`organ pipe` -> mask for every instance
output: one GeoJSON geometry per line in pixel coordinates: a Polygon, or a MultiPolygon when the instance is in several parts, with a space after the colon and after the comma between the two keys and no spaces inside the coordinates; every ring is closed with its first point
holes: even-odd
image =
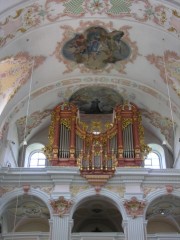
{"type": "Polygon", "coordinates": [[[49,144],[45,148],[45,153],[51,164],[52,165],[67,166],[71,165],[75,166],[79,165],[81,169],[103,171],[107,171],[111,169],[115,169],[116,166],[122,167],[127,166],[141,166],[143,159],[143,151],[148,149],[145,144],[144,145],[142,126],[140,119],[140,113],[137,107],[133,104],[126,103],[123,105],[117,105],[114,109],[114,118],[108,129],[98,134],[90,131],[91,127],[86,127],[85,123],[80,122],[79,116],[81,116],[76,106],[70,103],[62,103],[53,110],[51,124],[49,130],[49,144]]]}

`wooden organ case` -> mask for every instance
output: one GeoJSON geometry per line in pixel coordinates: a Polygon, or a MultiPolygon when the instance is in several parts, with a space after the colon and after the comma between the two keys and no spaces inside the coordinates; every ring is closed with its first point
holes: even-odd
{"type": "Polygon", "coordinates": [[[85,123],[80,121],[78,108],[74,105],[70,103],[63,103],[54,108],[52,113],[51,124],[49,130],[49,143],[45,148],[45,153],[49,161],[51,166],[79,166],[82,175],[90,178],[94,175],[108,176],[107,178],[113,175],[116,167],[138,167],[143,166],[144,153],[149,149],[144,143],[144,131],[142,126],[140,113],[137,107],[133,104],[127,103],[123,105],[119,105],[114,108],[112,123],[108,123],[104,132],[87,131],[88,127],[85,123]]]}

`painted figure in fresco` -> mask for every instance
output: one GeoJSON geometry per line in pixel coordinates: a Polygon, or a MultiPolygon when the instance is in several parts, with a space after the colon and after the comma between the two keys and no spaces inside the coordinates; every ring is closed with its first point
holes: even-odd
{"type": "Polygon", "coordinates": [[[121,104],[123,103],[123,99],[115,90],[104,87],[98,87],[98,85],[95,89],[92,85],[92,87],[88,86],[90,87],[85,87],[81,89],[76,92],[70,97],[69,102],[73,103],[74,104],[79,107],[80,112],[86,114],[90,114],[90,112],[94,112],[96,114],[106,114],[113,113],[113,110],[116,105],[117,104],[121,104]]]}
{"type": "Polygon", "coordinates": [[[83,55],[86,51],[87,47],[87,42],[83,34],[80,34],[76,35],[76,36],[74,40],[74,44],[72,45],[75,49],[74,54],[75,57],[77,62],[80,63],[83,61],[83,55]]]}
{"type": "Polygon", "coordinates": [[[100,102],[97,98],[91,102],[91,107],[90,105],[89,113],[96,114],[102,113],[101,112],[101,111],[99,107],[99,104],[100,102]]]}
{"type": "MultiPolygon", "coordinates": [[[[123,56],[122,53],[123,49],[123,45],[121,39],[123,37],[124,33],[121,31],[114,31],[108,34],[107,43],[108,47],[110,51],[109,58],[105,61],[110,62],[116,62],[118,58],[122,55],[123,56]]],[[[123,57],[121,58],[123,59],[123,57]]]]}
{"type": "Polygon", "coordinates": [[[124,32],[116,30],[108,33],[104,28],[96,26],[98,27],[92,27],[88,29],[82,34],[76,34],[74,38],[66,42],[62,50],[62,54],[68,59],[74,61],[78,63],[84,63],[87,68],[94,69],[100,69],[104,67],[109,63],[114,63],[126,59],[130,54],[130,49],[128,45],[122,40],[123,35],[124,37],[124,32]]]}
{"type": "Polygon", "coordinates": [[[101,41],[100,36],[100,32],[97,31],[97,29],[92,29],[92,30],[88,32],[87,37],[88,47],[87,45],[88,49],[87,47],[88,53],[88,58],[92,57],[95,60],[98,54],[100,54],[100,43],[101,41]]]}
{"type": "Polygon", "coordinates": [[[89,42],[88,47],[88,57],[91,56],[93,56],[91,57],[95,60],[98,53],[99,55],[99,52],[100,54],[99,49],[100,44],[99,37],[95,36],[93,40],[89,42]]]}

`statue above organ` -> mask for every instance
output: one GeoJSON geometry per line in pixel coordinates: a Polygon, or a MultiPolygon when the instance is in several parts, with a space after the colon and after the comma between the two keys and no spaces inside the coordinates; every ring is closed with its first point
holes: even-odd
{"type": "Polygon", "coordinates": [[[139,167],[143,166],[144,154],[148,151],[148,147],[144,142],[144,130],[142,125],[140,112],[136,105],[130,103],[126,103],[122,105],[117,105],[114,109],[109,122],[97,121],[94,114],[88,114],[88,122],[82,121],[81,116],[79,112],[78,107],[71,103],[61,103],[60,105],[56,106],[52,112],[51,124],[49,128],[49,143],[45,148],[45,153],[49,161],[51,166],[79,166],[81,173],[92,173],[99,174],[103,172],[114,172],[117,167],[139,167]]]}

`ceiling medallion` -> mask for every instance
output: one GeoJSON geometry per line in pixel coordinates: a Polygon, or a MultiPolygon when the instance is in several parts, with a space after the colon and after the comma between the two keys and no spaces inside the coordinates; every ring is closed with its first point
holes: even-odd
{"type": "Polygon", "coordinates": [[[98,26],[94,26],[96,27],[91,27],[82,33],[78,33],[71,39],[65,43],[62,49],[62,53],[65,58],[69,60],[73,61],[79,64],[84,64],[87,68],[95,70],[101,69],[105,67],[109,63],[115,63],[122,60],[127,59],[130,55],[131,51],[129,45],[122,40],[124,35],[123,31],[116,30],[109,32],[102,27],[98,26]]]}

